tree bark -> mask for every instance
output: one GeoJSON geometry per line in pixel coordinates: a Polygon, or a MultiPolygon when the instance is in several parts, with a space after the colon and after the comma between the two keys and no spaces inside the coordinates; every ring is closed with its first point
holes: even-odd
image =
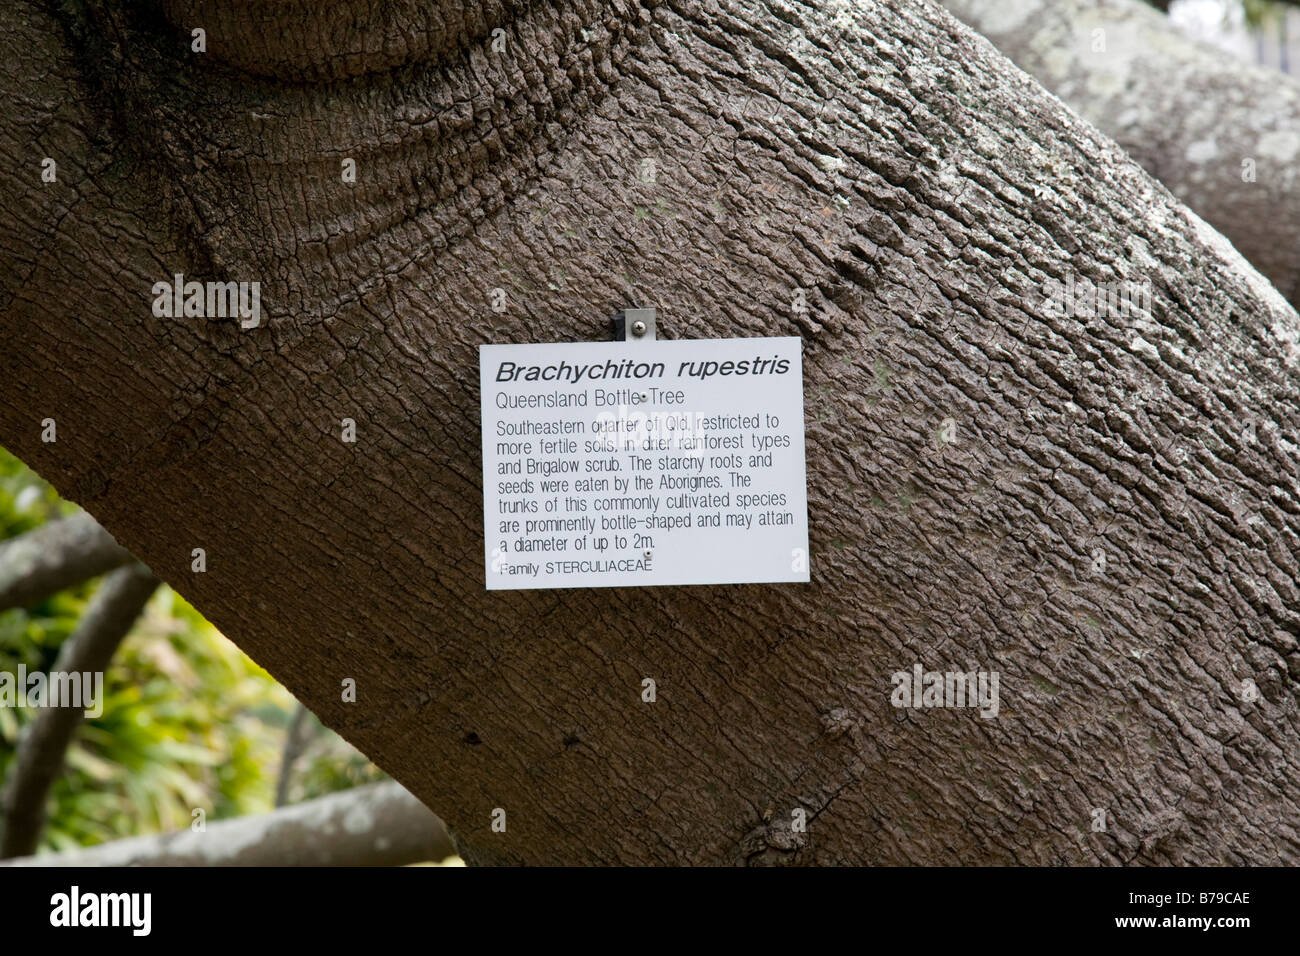
{"type": "Polygon", "coordinates": [[[850,4],[605,3],[442,5],[433,26],[374,14],[383,42],[348,35],[369,8],[359,0],[327,24],[276,21],[277,6],[213,2],[208,54],[190,53],[187,30],[201,19],[171,2],[172,27],[132,10],[64,6],[65,24],[28,3],[4,7],[2,75],[17,104],[2,121],[7,218],[0,439],[119,537],[318,715],[445,818],[470,863],[1297,863],[1299,523],[1300,318],[1233,249],[1120,151],[935,5],[907,0],[850,4]],[[665,337],[803,336],[812,584],[487,592],[483,581],[477,345],[601,338],[615,308],[656,305],[665,337]],[[914,665],[1000,673],[1001,715],[893,708],[891,676],[914,665]],[[150,288],[173,275],[262,282],[263,322],[152,316],[150,288]],[[1075,280],[1151,283],[1151,316],[1091,317],[1045,306],[1045,287],[1075,280]],[[58,187],[37,178],[40,154],[61,155],[58,187]],[[58,444],[38,441],[43,416],[59,418],[58,444]],[[342,159],[357,160],[357,183],[340,181],[342,159]],[[357,442],[340,441],[341,419],[355,420],[357,442]],[[644,677],[657,681],[657,702],[641,701],[644,677]]]}
{"type": "Polygon", "coordinates": [[[1031,0],[1009,4],[1001,0],[943,0],[948,9],[990,39],[998,49],[1127,150],[1133,158],[1235,245],[1294,305],[1300,305],[1300,82],[1275,70],[1254,67],[1184,35],[1168,19],[1137,0],[1031,0]]]}
{"type": "Polygon", "coordinates": [[[131,556],[90,515],[78,514],[64,519],[49,522],[30,532],[0,543],[0,611],[34,604],[68,588],[118,567],[131,560],[131,556]]]}
{"type": "Polygon", "coordinates": [[[384,782],[354,788],[263,814],[207,823],[203,831],[186,830],[173,833],[129,838],[78,850],[25,857],[0,864],[6,866],[96,867],[101,866],[399,866],[422,862],[438,862],[456,854],[439,819],[395,782],[384,782]]]}

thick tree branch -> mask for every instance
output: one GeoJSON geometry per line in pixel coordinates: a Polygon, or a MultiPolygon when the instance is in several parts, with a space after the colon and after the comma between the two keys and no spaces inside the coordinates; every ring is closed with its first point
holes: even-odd
{"type": "MultiPolygon", "coordinates": [[[[34,852],[44,820],[47,792],[62,768],[65,752],[84,714],[82,706],[44,708],[36,720],[24,729],[0,804],[4,812],[3,835],[0,839],[0,859],[34,852]]],[[[74,634],[63,645],[54,668],[57,673],[102,673],[159,583],[146,566],[134,563],[111,574],[95,594],[74,634]]]]}
{"type": "Polygon", "coordinates": [[[189,831],[125,839],[82,850],[24,858],[0,865],[21,866],[244,866],[397,865],[442,860],[457,853],[441,821],[396,782],[385,782],[359,787],[256,816],[214,822],[201,832],[189,831]]]}
{"type": "Polygon", "coordinates": [[[1294,304],[1300,304],[1300,100],[1300,82],[1275,70],[1254,67],[1186,35],[1167,18],[1135,0],[1032,0],[1009,7],[1003,0],[942,0],[953,13],[987,37],[999,50],[1128,151],[1144,168],[1221,233],[1294,304]]]}
{"type": "Polygon", "coordinates": [[[71,517],[48,523],[35,530],[0,544],[0,611],[15,607],[30,605],[62,590],[121,566],[132,559],[130,553],[122,547],[88,514],[80,513],[71,517]]]}
{"type": "MultiPolygon", "coordinates": [[[[1300,728],[1291,675],[1300,673],[1299,318],[1239,255],[1097,132],[934,5],[903,0],[840,4],[530,3],[492,10],[493,31],[471,30],[430,63],[388,70],[325,25],[303,65],[270,59],[291,81],[249,76],[192,55],[149,5],[0,3],[2,148],[27,162],[0,163],[6,248],[0,438],[88,510],[330,726],[454,822],[462,857],[489,863],[1295,863],[1300,728]],[[612,307],[653,302],[674,339],[802,336],[812,582],[798,586],[485,591],[482,495],[478,346],[488,342],[589,341],[612,307]],[[951,711],[899,713],[889,694],[891,675],[917,665],[999,673],[1006,707],[994,721],[951,711]],[[183,273],[186,280],[260,283],[262,323],[153,311],[151,289],[183,273]],[[1061,286],[1151,289],[1150,309],[1051,308],[1061,286]],[[305,69],[354,65],[349,82],[302,83],[305,69]],[[59,157],[57,184],[34,176],[40,156],[59,157]],[[60,441],[42,443],[33,423],[58,418],[60,441]],[[937,447],[942,422],[957,423],[958,441],[937,447]],[[339,440],[344,416],[358,425],[356,443],[339,440]],[[191,572],[193,548],[206,551],[206,573],[191,572]]],[[[396,4],[374,4],[396,37],[428,30],[396,4]]],[[[296,37],[294,17],[267,15],[265,33],[296,37]]],[[[439,2],[445,24],[466,5],[439,2]]]]}

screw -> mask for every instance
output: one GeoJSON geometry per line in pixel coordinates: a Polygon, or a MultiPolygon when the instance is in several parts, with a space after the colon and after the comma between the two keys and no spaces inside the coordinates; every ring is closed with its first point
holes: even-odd
{"type": "Polygon", "coordinates": [[[645,550],[644,553],[644,557],[648,560],[652,558],[653,554],[653,550],[645,550]]]}
{"type": "Polygon", "coordinates": [[[644,392],[640,392],[638,397],[642,403],[648,401],[648,393],[644,392]]]}
{"type": "Polygon", "coordinates": [[[634,322],[632,326],[632,333],[636,336],[641,336],[645,334],[647,329],[645,322],[637,320],[639,321],[634,322]]]}

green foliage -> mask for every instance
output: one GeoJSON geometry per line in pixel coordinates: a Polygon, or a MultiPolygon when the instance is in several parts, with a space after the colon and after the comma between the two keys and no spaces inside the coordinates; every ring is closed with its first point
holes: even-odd
{"type": "MultiPolygon", "coordinates": [[[[123,643],[105,676],[103,714],[83,722],[67,754],[65,771],[52,789],[41,849],[59,850],[142,833],[189,827],[194,809],[203,808],[208,820],[269,810],[273,804],[285,732],[296,704],[289,693],[215,630],[203,617],[170,588],[162,587],[123,643]]],[[[97,582],[90,582],[34,606],[0,613],[0,670],[51,669],[61,645],[76,627],[97,582]]],[[[316,731],[298,766],[289,797],[299,800],[381,778],[377,768],[313,720],[316,731]]],[[[0,540],[32,530],[45,521],[77,510],[22,464],[0,448],[0,540]]],[[[0,781],[8,774],[20,728],[37,716],[36,711],[0,707],[0,781]]]]}
{"type": "Polygon", "coordinates": [[[1284,14],[1284,4],[1290,6],[1299,5],[1296,0],[1247,0],[1241,0],[1242,7],[1247,25],[1254,29],[1258,29],[1277,24],[1284,14]]]}
{"type": "Polygon", "coordinates": [[[308,742],[296,764],[296,770],[287,794],[289,803],[295,803],[364,784],[386,779],[385,775],[364,756],[340,737],[323,726],[314,716],[308,714],[308,726],[304,728],[303,735],[308,742]]]}

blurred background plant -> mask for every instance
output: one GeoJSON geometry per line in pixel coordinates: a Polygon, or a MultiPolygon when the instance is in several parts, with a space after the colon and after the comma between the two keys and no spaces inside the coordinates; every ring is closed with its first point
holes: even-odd
{"type": "MultiPolygon", "coordinates": [[[[262,813],[274,807],[287,734],[299,706],[289,692],[227,640],[180,596],[164,585],[157,590],[105,672],[103,713],[82,722],[67,752],[65,766],[50,792],[39,850],[65,850],[130,836],[188,828],[200,808],[208,820],[262,813]]],[[[0,671],[53,669],[61,645],[75,629],[98,582],[92,579],[30,606],[0,612],[0,671]]],[[[386,778],[362,755],[305,711],[298,723],[295,752],[283,790],[284,802],[292,803],[386,778]]],[[[78,511],[21,462],[0,448],[0,542],[78,511]]],[[[0,787],[8,780],[20,732],[38,713],[25,707],[0,707],[0,787]]]]}
{"type": "Polygon", "coordinates": [[[1300,0],[1152,0],[1154,5],[1168,12],[1173,20],[1187,32],[1233,53],[1243,59],[1291,73],[1293,64],[1300,59],[1300,0]]]}

